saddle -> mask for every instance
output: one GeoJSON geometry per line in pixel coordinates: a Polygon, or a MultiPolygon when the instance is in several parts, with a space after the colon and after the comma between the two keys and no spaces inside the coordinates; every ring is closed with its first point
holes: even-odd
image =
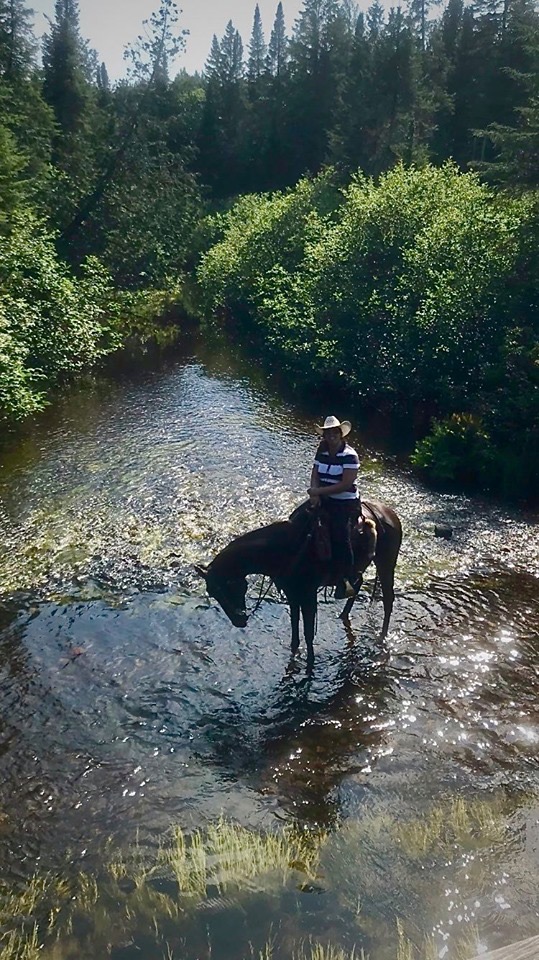
{"type": "MultiPolygon", "coordinates": [[[[352,543],[355,557],[367,566],[375,557],[377,541],[377,530],[375,521],[360,513],[352,530],[352,543]]],[[[314,526],[312,532],[315,556],[321,562],[329,562],[332,557],[332,552],[329,525],[323,514],[319,510],[314,520],[314,526]]]]}

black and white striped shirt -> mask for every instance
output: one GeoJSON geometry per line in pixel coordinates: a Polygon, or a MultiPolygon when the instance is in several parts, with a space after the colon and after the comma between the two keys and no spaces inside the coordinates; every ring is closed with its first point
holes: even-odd
{"type": "MultiPolygon", "coordinates": [[[[357,470],[359,466],[359,459],[355,450],[345,442],[342,448],[333,458],[323,444],[320,445],[315,456],[314,465],[317,471],[318,485],[322,487],[339,483],[346,478],[345,472],[352,469],[357,470]]],[[[328,494],[330,499],[348,500],[357,499],[359,495],[355,481],[348,490],[335,494],[328,494]]]]}

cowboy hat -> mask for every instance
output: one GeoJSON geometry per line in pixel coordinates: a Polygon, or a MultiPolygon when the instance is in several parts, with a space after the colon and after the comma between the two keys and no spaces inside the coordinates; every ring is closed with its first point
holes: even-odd
{"type": "Polygon", "coordinates": [[[349,421],[340,421],[334,416],[327,416],[322,426],[316,424],[316,430],[321,436],[325,430],[339,428],[341,430],[343,437],[347,436],[353,427],[349,421]]]}

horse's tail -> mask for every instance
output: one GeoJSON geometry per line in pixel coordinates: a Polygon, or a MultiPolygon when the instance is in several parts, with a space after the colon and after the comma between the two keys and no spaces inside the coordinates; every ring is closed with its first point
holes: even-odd
{"type": "Polygon", "coordinates": [[[370,600],[370,603],[372,603],[374,599],[377,587],[379,582],[378,572],[377,568],[376,571],[374,583],[372,592],[370,600]]]}

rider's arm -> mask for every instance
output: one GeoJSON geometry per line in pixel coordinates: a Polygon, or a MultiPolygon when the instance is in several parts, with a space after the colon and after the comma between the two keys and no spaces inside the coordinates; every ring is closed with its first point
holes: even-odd
{"type": "MultiPolygon", "coordinates": [[[[323,487],[314,485],[310,487],[308,492],[311,497],[321,497],[336,494],[347,491],[353,486],[357,478],[358,472],[358,468],[347,468],[345,467],[343,471],[343,478],[338,484],[329,484],[323,487]]],[[[311,479],[311,485],[313,482],[313,476],[315,481],[319,478],[314,470],[311,479]]]]}

